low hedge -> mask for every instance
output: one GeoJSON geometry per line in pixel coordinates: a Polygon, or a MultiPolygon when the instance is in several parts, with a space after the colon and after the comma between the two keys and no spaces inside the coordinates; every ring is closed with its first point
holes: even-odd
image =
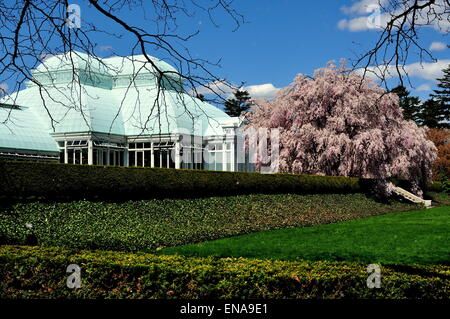
{"type": "Polygon", "coordinates": [[[256,194],[224,197],[213,197],[194,199],[156,199],[116,203],[92,201],[80,201],[57,203],[21,203],[13,205],[0,211],[0,243],[17,244],[35,244],[71,248],[137,251],[194,243],[265,230],[316,225],[401,211],[417,209],[417,205],[393,201],[389,203],[380,203],[362,194],[327,194],[319,195],[275,194],[256,194]]]}
{"type": "Polygon", "coordinates": [[[134,199],[167,198],[182,197],[186,198],[225,195],[232,195],[256,193],[349,193],[364,192],[365,182],[356,178],[287,174],[267,174],[236,172],[226,172],[195,170],[185,170],[150,168],[77,165],[53,163],[25,162],[14,162],[0,161],[0,199],[22,199],[30,197],[37,197],[54,200],[95,199],[109,200],[134,199]]]}
{"type": "Polygon", "coordinates": [[[52,248],[1,246],[0,251],[0,298],[153,298],[164,299],[189,298],[220,299],[238,298],[242,299],[257,298],[310,298],[314,299],[331,298],[416,298],[450,299],[450,266],[391,266],[381,265],[381,288],[368,289],[366,264],[334,262],[296,262],[234,258],[217,259],[211,258],[189,258],[178,256],[157,256],[149,254],[132,254],[98,251],[77,251],[52,248]],[[81,287],[73,289],[66,288],[67,275],[66,270],[69,264],[78,264],[81,268],[81,287]]]}

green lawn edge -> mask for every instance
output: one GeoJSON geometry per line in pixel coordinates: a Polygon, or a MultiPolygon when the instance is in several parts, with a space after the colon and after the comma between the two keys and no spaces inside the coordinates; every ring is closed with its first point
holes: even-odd
{"type": "Polygon", "coordinates": [[[159,254],[178,254],[188,256],[242,257],[287,260],[305,259],[310,260],[338,260],[354,262],[401,264],[450,264],[450,206],[394,213],[309,227],[301,227],[266,231],[182,246],[166,248],[157,252],[159,254]]]}

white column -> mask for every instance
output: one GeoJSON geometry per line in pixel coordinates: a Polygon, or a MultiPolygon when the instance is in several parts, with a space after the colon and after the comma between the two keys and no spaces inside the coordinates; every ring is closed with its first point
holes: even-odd
{"type": "Polygon", "coordinates": [[[110,165],[110,149],[108,149],[110,148],[106,149],[106,156],[107,154],[106,159],[106,163],[103,164],[106,165],[110,165]]]}
{"type": "Polygon", "coordinates": [[[93,142],[92,140],[88,140],[88,165],[92,165],[94,164],[93,161],[93,142]]]}
{"type": "Polygon", "coordinates": [[[174,158],[175,163],[175,167],[176,169],[180,169],[181,167],[181,163],[180,152],[181,148],[180,146],[180,142],[177,141],[175,144],[175,160],[174,158]]]}
{"type": "Polygon", "coordinates": [[[225,171],[227,170],[227,158],[226,153],[227,155],[226,148],[226,144],[225,140],[222,144],[222,153],[223,157],[222,170],[225,171]]]}
{"type": "Polygon", "coordinates": [[[64,163],[66,163],[67,165],[68,161],[68,152],[67,145],[67,141],[64,141],[64,163]]]}
{"type": "Polygon", "coordinates": [[[129,154],[128,149],[125,149],[123,153],[124,159],[123,157],[124,166],[129,166],[129,154]]]}
{"type": "Polygon", "coordinates": [[[154,153],[153,142],[151,142],[151,167],[153,168],[155,166],[154,157],[154,153]]]}
{"type": "Polygon", "coordinates": [[[230,153],[231,167],[231,171],[236,171],[236,166],[235,149],[235,139],[233,136],[233,140],[231,144],[230,142],[230,153]]]}
{"type": "Polygon", "coordinates": [[[167,149],[166,154],[167,154],[166,157],[166,168],[169,168],[170,166],[170,154],[171,156],[170,151],[171,150],[167,149]]]}

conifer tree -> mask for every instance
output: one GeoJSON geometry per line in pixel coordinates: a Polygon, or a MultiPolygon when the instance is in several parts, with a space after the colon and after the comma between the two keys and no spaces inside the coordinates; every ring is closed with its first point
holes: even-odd
{"type": "Polygon", "coordinates": [[[426,126],[430,128],[446,128],[450,127],[449,123],[443,122],[444,118],[443,114],[442,103],[435,99],[430,98],[421,105],[421,110],[417,117],[418,117],[418,124],[422,126],[426,126]]]}
{"type": "Polygon", "coordinates": [[[418,97],[414,97],[410,96],[410,92],[402,85],[398,85],[398,86],[392,89],[391,92],[397,94],[399,98],[399,104],[403,111],[403,116],[405,120],[414,120],[417,124],[419,119],[418,116],[421,109],[420,100],[418,97]]]}
{"type": "Polygon", "coordinates": [[[434,94],[430,94],[430,98],[422,104],[421,109],[418,115],[418,121],[419,125],[425,125],[431,128],[450,128],[450,65],[445,69],[443,70],[444,76],[438,80],[438,89],[434,90],[434,94]]]}
{"type": "Polygon", "coordinates": [[[228,99],[224,104],[225,108],[224,109],[225,113],[226,113],[231,116],[236,117],[240,116],[241,113],[249,110],[251,106],[251,98],[248,92],[249,91],[245,91],[237,90],[234,94],[234,98],[228,99]]]}
{"type": "Polygon", "coordinates": [[[443,71],[444,75],[442,78],[436,79],[439,81],[438,86],[437,84],[438,89],[434,90],[434,94],[431,95],[436,98],[436,99],[447,107],[447,110],[450,109],[450,63],[445,70],[444,68],[443,71]]]}

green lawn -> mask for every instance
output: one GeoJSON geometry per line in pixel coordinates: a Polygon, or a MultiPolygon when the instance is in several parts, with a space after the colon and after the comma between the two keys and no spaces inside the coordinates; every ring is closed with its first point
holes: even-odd
{"type": "Polygon", "coordinates": [[[315,260],[341,260],[371,263],[408,264],[450,264],[450,206],[391,214],[318,226],[267,231],[255,233],[196,244],[162,249],[159,254],[178,254],[192,256],[243,257],[269,259],[294,260],[298,259],[315,260]]]}

